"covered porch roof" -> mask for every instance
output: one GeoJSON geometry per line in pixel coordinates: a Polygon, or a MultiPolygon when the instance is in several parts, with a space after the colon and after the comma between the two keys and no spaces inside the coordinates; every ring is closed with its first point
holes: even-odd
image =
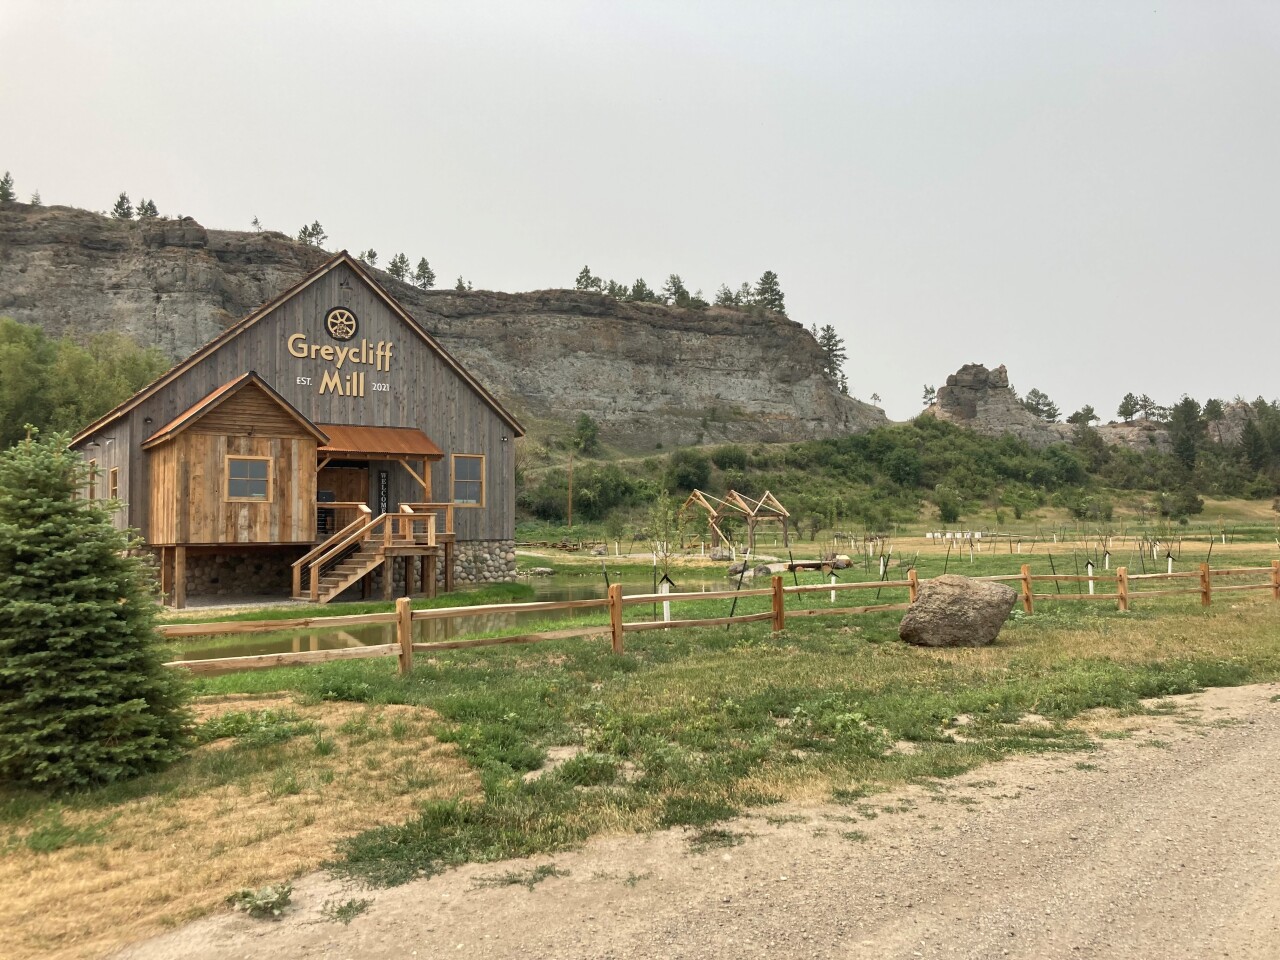
{"type": "Polygon", "coordinates": [[[318,453],[321,458],[340,459],[376,459],[399,460],[409,459],[438,460],[443,458],[443,451],[418,428],[409,428],[327,424],[319,427],[328,436],[328,442],[318,447],[318,453]]]}

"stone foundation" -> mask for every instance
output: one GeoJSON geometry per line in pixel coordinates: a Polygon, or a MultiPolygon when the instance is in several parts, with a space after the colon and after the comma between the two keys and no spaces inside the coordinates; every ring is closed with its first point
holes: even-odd
{"type": "Polygon", "coordinates": [[[239,551],[207,551],[188,547],[186,562],[186,591],[188,597],[257,596],[274,596],[289,597],[291,590],[291,564],[304,552],[300,546],[239,551]]]}
{"type": "MultiPolygon", "coordinates": [[[[513,540],[497,541],[468,541],[455,543],[453,562],[455,587],[467,584],[479,584],[516,581],[515,545],[513,540]]],[[[397,596],[404,596],[404,564],[401,558],[393,560],[393,593],[397,596]]],[[[373,574],[372,596],[380,597],[385,566],[373,574]]],[[[417,592],[421,558],[415,558],[410,566],[415,580],[414,587],[417,592]]],[[[443,563],[438,561],[436,578],[438,587],[442,587],[445,581],[443,563]]]]}
{"type": "MultiPolygon", "coordinates": [[[[291,563],[304,553],[300,546],[236,551],[188,549],[186,564],[186,586],[188,599],[196,597],[261,597],[270,596],[289,597],[292,585],[291,563]]],[[[454,586],[514,581],[517,577],[514,540],[496,541],[467,541],[454,544],[454,586]]],[[[396,558],[373,573],[370,597],[382,597],[382,578],[389,565],[393,572],[394,596],[404,596],[404,564],[402,558],[396,558]]],[[[418,592],[421,558],[414,558],[411,567],[414,573],[414,593],[418,592]]],[[[443,563],[437,561],[437,583],[441,588],[444,583],[443,563]]],[[[343,600],[359,596],[359,587],[355,586],[344,594],[343,600]]]]}

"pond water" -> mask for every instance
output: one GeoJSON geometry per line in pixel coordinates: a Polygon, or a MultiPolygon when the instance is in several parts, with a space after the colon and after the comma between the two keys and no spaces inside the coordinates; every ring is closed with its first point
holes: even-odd
{"type": "MultiPolygon", "coordinates": [[[[194,638],[173,642],[169,648],[174,660],[195,660],[289,652],[298,652],[395,642],[393,625],[376,624],[342,629],[311,628],[247,636],[231,642],[218,638],[194,638]]],[[[502,613],[421,621],[414,624],[414,641],[422,643],[438,642],[468,635],[501,632],[518,632],[521,627],[552,623],[566,627],[576,621],[599,620],[602,610],[567,610],[502,613]]],[[[554,601],[601,598],[606,596],[607,590],[602,574],[593,578],[581,575],[563,574],[554,576],[533,578],[529,581],[534,590],[534,601],[554,601]]],[[[731,587],[737,582],[723,576],[691,575],[682,573],[676,580],[679,592],[706,592],[731,587]]],[[[636,579],[629,577],[620,580],[625,594],[651,593],[653,588],[652,578],[636,579]]]]}

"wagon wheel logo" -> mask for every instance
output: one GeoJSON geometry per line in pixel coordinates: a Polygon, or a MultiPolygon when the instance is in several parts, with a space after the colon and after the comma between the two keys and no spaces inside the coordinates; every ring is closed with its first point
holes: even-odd
{"type": "Polygon", "coordinates": [[[345,341],[350,340],[355,334],[357,330],[357,318],[351,311],[340,307],[334,307],[327,313],[325,322],[328,333],[334,340],[345,341]]]}

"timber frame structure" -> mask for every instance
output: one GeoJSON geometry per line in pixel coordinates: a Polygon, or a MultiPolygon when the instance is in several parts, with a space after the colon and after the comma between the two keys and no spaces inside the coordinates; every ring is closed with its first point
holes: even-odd
{"type": "Polygon", "coordinates": [[[757,525],[761,522],[778,522],[781,526],[784,546],[789,546],[788,521],[791,515],[772,493],[767,491],[757,500],[730,489],[722,499],[695,488],[681,508],[681,513],[686,516],[700,513],[705,514],[712,547],[732,540],[719,525],[727,518],[742,518],[746,524],[748,547],[754,551],[757,525]]]}

